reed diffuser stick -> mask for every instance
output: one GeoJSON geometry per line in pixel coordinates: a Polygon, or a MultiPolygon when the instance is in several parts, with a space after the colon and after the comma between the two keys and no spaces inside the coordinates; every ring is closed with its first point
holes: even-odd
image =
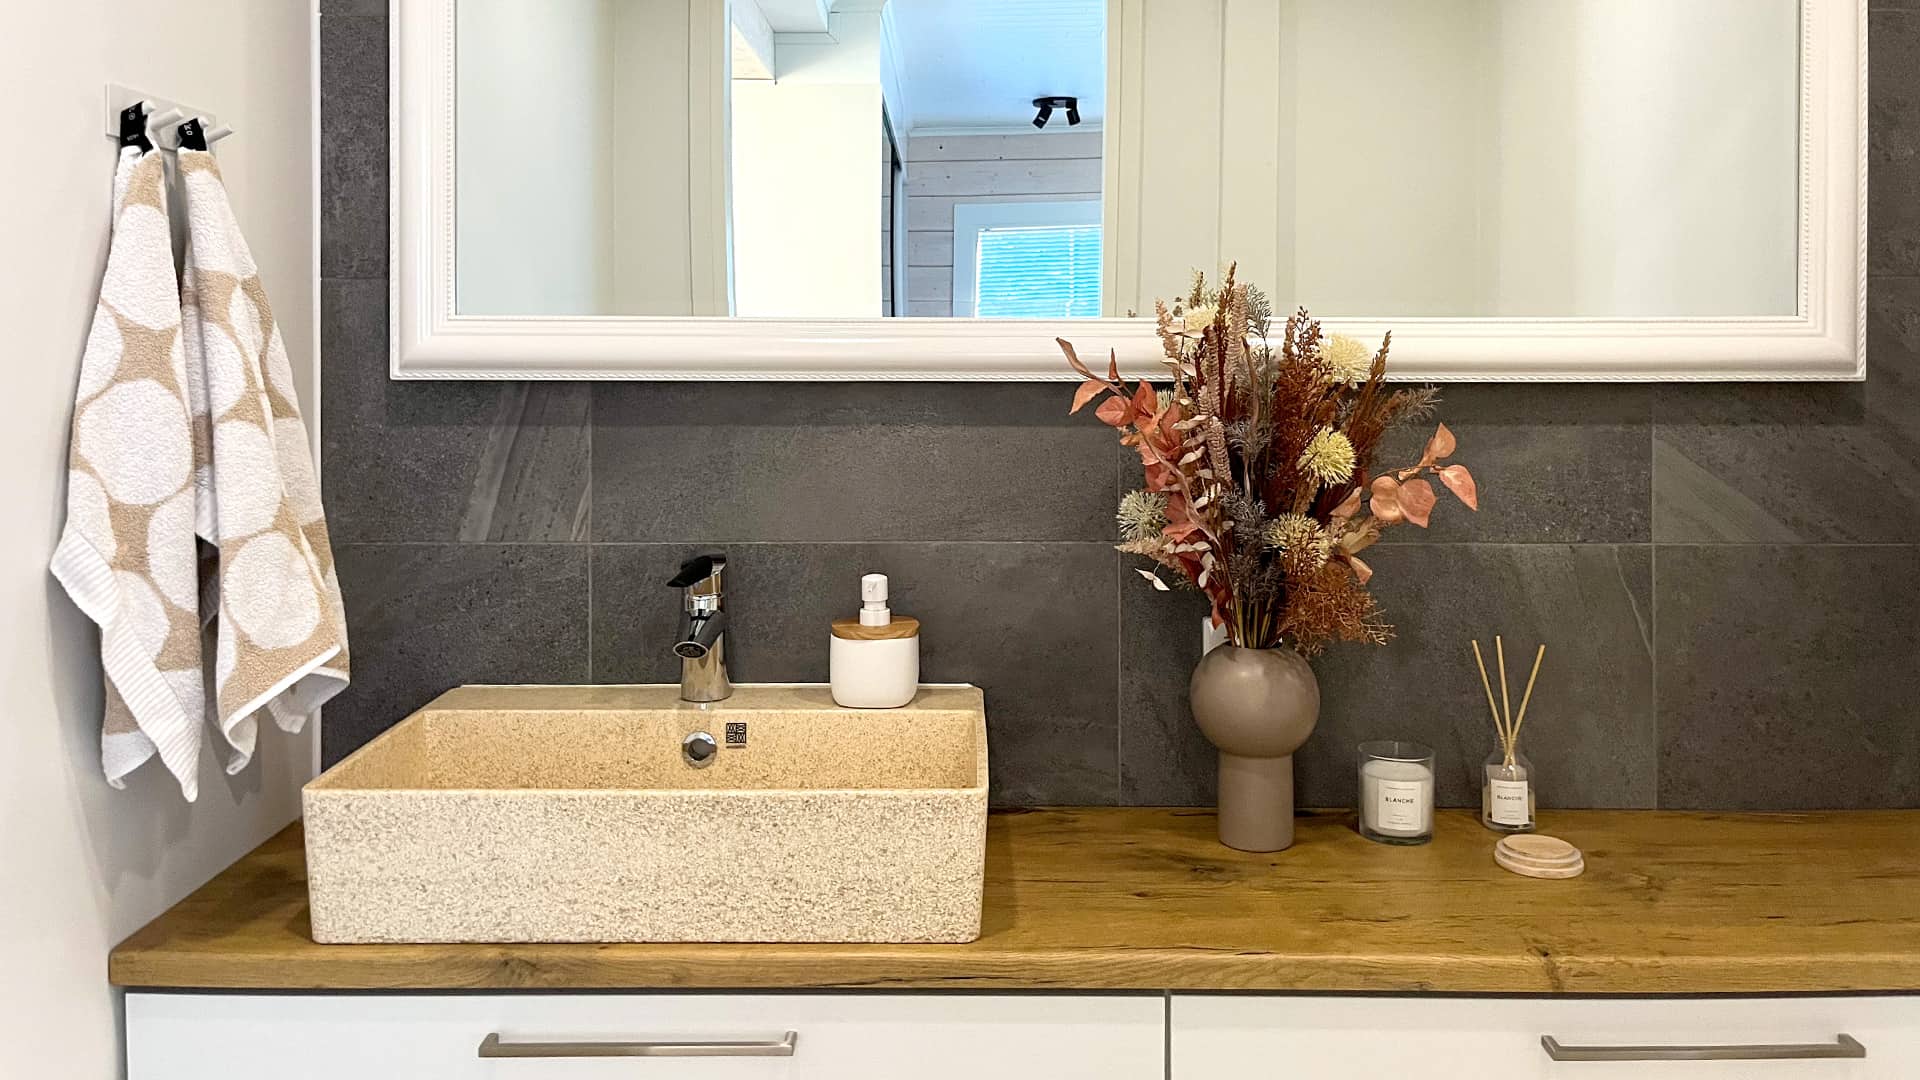
{"type": "Polygon", "coordinates": [[[1546,646],[1541,643],[1536,654],[1536,659],[1525,690],[1519,712],[1513,723],[1507,756],[1510,762],[1517,747],[1517,737],[1526,715],[1527,709],[1544,656],[1546,646]]]}
{"type": "Polygon", "coordinates": [[[1508,743],[1508,735],[1492,693],[1489,676],[1483,660],[1483,655],[1477,639],[1472,639],[1472,647],[1476,662],[1486,695],[1491,715],[1496,728],[1497,740],[1504,754],[1508,743]]]}
{"type": "Polygon", "coordinates": [[[1503,638],[1496,634],[1495,638],[1498,669],[1501,685],[1501,699],[1502,713],[1505,720],[1505,729],[1508,735],[1505,746],[1505,760],[1507,765],[1512,766],[1514,753],[1514,728],[1509,700],[1508,679],[1504,659],[1504,651],[1503,638]]]}

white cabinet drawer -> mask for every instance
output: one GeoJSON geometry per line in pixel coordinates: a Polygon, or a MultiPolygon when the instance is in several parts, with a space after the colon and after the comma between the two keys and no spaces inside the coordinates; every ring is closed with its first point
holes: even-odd
{"type": "Polygon", "coordinates": [[[1912,1080],[1920,1075],[1920,997],[1846,997],[1735,999],[1608,999],[1340,997],[1336,998],[1176,994],[1171,1005],[1171,1080],[1348,1080],[1360,1076],[1386,1080],[1689,1080],[1912,1080]],[[1868,1053],[1859,1059],[1784,1059],[1721,1061],[1554,1061],[1541,1044],[1545,1035],[1568,1047],[1680,1047],[1710,1044],[1834,1044],[1840,1032],[1859,1040],[1868,1053]]]}
{"type": "Polygon", "coordinates": [[[1164,1001],[1159,995],[990,996],[926,993],[890,995],[812,994],[646,995],[642,994],[320,995],[129,993],[126,1003],[129,1080],[206,1080],[210,1077],[272,1077],[276,1080],[611,1080],[894,1080],[905,1075],[933,1080],[1161,1080],[1164,1075],[1164,1001]],[[788,1030],[795,1033],[791,1056],[564,1056],[580,1044],[654,1042],[779,1041],[788,1030]],[[479,1045],[490,1034],[534,1056],[482,1059],[479,1045]]]}

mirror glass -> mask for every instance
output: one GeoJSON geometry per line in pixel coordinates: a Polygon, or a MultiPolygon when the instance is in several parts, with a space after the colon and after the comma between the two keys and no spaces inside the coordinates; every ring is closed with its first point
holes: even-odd
{"type": "Polygon", "coordinates": [[[1066,318],[1131,315],[1180,290],[1190,271],[1232,257],[1274,296],[1330,317],[1641,317],[1794,315],[1798,303],[1800,8],[1787,0],[1047,0],[456,0],[455,305],[460,315],[1066,318]]]}

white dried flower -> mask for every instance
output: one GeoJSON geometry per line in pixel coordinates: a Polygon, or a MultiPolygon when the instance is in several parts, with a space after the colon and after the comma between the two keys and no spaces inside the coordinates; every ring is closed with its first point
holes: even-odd
{"type": "Polygon", "coordinates": [[[1162,494],[1139,490],[1130,492],[1121,499],[1116,516],[1123,538],[1129,541],[1142,541],[1158,537],[1166,524],[1166,497],[1162,494]]]}
{"type": "Polygon", "coordinates": [[[1373,354],[1363,342],[1345,335],[1334,334],[1320,344],[1320,356],[1328,371],[1330,380],[1337,385],[1353,386],[1363,382],[1370,372],[1373,358],[1373,354]]]}
{"type": "Polygon", "coordinates": [[[1354,447],[1346,435],[1329,427],[1322,427],[1309,441],[1301,456],[1299,464],[1303,470],[1325,485],[1344,483],[1352,477],[1356,462],[1354,447]]]}
{"type": "Polygon", "coordinates": [[[1324,565],[1330,557],[1333,537],[1313,519],[1305,514],[1289,513],[1275,518],[1265,526],[1263,538],[1269,547],[1276,551],[1303,556],[1314,569],[1324,565]]]}
{"type": "Polygon", "coordinates": [[[1212,326],[1216,319],[1217,311],[1215,307],[1210,305],[1203,305],[1188,308],[1183,315],[1183,325],[1186,336],[1193,337],[1203,337],[1206,329],[1212,326]]]}

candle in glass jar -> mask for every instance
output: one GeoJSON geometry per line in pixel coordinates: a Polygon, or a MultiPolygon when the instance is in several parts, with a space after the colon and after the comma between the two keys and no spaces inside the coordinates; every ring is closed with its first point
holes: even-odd
{"type": "Polygon", "coordinates": [[[1434,773],[1431,764],[1431,750],[1413,744],[1369,743],[1361,747],[1359,815],[1363,833],[1373,838],[1420,842],[1431,837],[1433,823],[1434,773]]]}

